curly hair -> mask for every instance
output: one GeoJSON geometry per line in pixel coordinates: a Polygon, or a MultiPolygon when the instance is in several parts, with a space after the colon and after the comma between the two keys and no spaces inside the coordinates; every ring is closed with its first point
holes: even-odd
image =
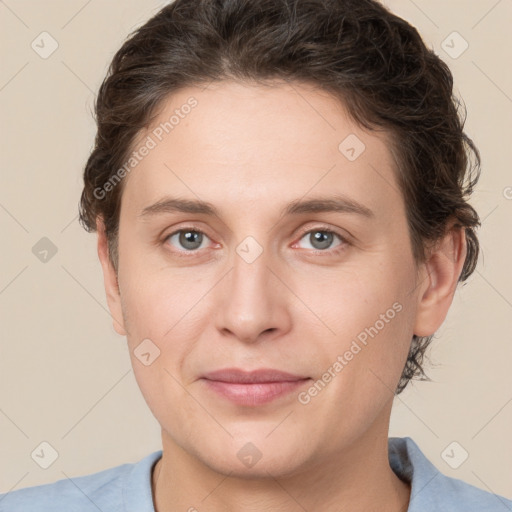
{"type": "MultiPolygon", "coordinates": [[[[104,193],[98,194],[126,161],[141,130],[147,127],[170,94],[182,88],[230,79],[263,83],[274,79],[315,84],[341,101],[352,119],[365,129],[385,131],[390,136],[392,153],[395,159],[397,179],[404,199],[413,254],[417,263],[425,262],[429,244],[442,238],[450,221],[466,231],[467,253],[459,281],[465,281],[474,270],[478,260],[479,244],[475,231],[480,224],[478,214],[467,202],[480,176],[480,155],[472,140],[463,132],[466,112],[453,92],[453,77],[448,67],[424,42],[415,28],[374,0],[175,0],[133,32],[114,56],[98,94],[95,106],[97,133],[94,146],[84,169],[84,187],[80,201],[80,221],[86,230],[95,231],[98,218],[103,220],[108,242],[110,259],[117,272],[119,212],[124,180],[104,193]]],[[[427,379],[422,361],[433,336],[419,337],[414,334],[406,363],[395,394],[399,394],[413,378],[427,379]]]]}

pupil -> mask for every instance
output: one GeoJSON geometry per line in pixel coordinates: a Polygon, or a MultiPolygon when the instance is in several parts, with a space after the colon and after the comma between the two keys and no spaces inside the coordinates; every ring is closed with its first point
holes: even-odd
{"type": "Polygon", "coordinates": [[[310,235],[311,241],[313,246],[318,249],[323,249],[327,248],[331,245],[332,241],[333,234],[331,233],[321,231],[317,231],[310,235]]]}
{"type": "Polygon", "coordinates": [[[180,244],[184,247],[190,249],[194,249],[198,248],[201,244],[202,239],[201,238],[202,234],[197,232],[191,231],[182,232],[180,236],[180,244]]]}

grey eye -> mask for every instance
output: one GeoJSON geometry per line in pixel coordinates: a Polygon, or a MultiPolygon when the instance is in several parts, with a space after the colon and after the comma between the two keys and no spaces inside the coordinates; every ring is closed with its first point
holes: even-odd
{"type": "Polygon", "coordinates": [[[176,248],[180,249],[181,248],[190,251],[196,250],[200,248],[206,237],[203,233],[199,231],[183,229],[175,232],[168,237],[169,242],[175,246],[177,244],[172,242],[178,241],[179,246],[176,248]]]}
{"type": "Polygon", "coordinates": [[[335,233],[328,230],[323,230],[318,229],[307,232],[301,239],[302,240],[306,239],[310,246],[306,248],[311,248],[317,250],[322,250],[329,249],[333,243],[334,239],[337,238],[341,240],[339,236],[335,233]]]}

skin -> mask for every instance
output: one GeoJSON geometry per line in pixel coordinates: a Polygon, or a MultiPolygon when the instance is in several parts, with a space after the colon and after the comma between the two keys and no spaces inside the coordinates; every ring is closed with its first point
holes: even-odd
{"type": "Polygon", "coordinates": [[[341,104],[328,94],[305,84],[276,83],[271,86],[223,81],[203,89],[190,86],[169,97],[152,125],[140,134],[139,143],[193,95],[199,103],[124,179],[120,219],[118,276],[110,262],[103,225],[98,218],[98,252],[103,270],[108,303],[117,333],[127,336],[135,377],[149,407],[162,427],[163,455],[152,472],[153,499],[157,512],[190,510],[227,511],[406,511],[411,489],[394,474],[388,463],[387,439],[392,402],[413,334],[425,336],[437,331],[449,309],[466,254],[465,233],[451,228],[421,266],[414,261],[407,225],[405,206],[395,178],[395,166],[386,132],[365,132],[350,119],[341,104]],[[267,404],[253,407],[236,405],[208,389],[201,376],[210,371],[232,367],[246,369],[273,368],[311,378],[299,390],[267,404]],[[350,346],[353,340],[397,302],[403,307],[308,404],[299,403],[297,391],[307,391],[350,346]],[[293,200],[331,197],[336,192],[373,210],[374,217],[344,212],[323,212],[281,215],[282,209],[293,200]],[[141,217],[142,210],[167,196],[207,201],[218,209],[218,215],[169,211],[141,217]],[[357,159],[351,162],[338,150],[339,143],[353,133],[367,146],[357,159]],[[205,233],[199,249],[189,250],[171,233],[191,227],[205,233]],[[143,365],[133,352],[144,339],[150,339],[161,353],[149,366],[143,365]],[[249,264],[235,250],[250,235],[264,251],[249,264]],[[236,455],[249,442],[258,448],[262,458],[249,468],[236,455]],[[312,235],[327,228],[342,236],[319,248],[312,235]]]}

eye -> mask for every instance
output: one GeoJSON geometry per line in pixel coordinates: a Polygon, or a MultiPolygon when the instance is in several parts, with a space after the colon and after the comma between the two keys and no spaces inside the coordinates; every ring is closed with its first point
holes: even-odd
{"type": "Polygon", "coordinates": [[[310,246],[305,248],[307,248],[316,250],[324,252],[329,252],[325,249],[334,249],[338,248],[346,243],[345,239],[340,235],[331,230],[327,229],[315,229],[309,231],[304,234],[300,240],[305,240],[310,246]],[[340,242],[332,248],[333,242],[337,238],[340,242]]]}
{"type": "MultiPolygon", "coordinates": [[[[324,252],[330,252],[329,249],[333,252],[343,249],[348,242],[339,234],[329,229],[319,228],[305,232],[302,236],[298,244],[304,239],[308,245],[304,248],[324,252]],[[338,244],[332,246],[336,239],[338,239],[338,244]]],[[[205,233],[195,228],[190,227],[188,228],[183,228],[172,233],[165,238],[165,243],[169,243],[176,248],[178,252],[191,253],[207,247],[209,238],[205,233]]]]}
{"type": "Polygon", "coordinates": [[[187,252],[195,251],[202,248],[203,242],[209,239],[205,233],[196,229],[188,228],[184,228],[173,233],[166,237],[165,241],[183,251],[183,248],[187,252]]]}

